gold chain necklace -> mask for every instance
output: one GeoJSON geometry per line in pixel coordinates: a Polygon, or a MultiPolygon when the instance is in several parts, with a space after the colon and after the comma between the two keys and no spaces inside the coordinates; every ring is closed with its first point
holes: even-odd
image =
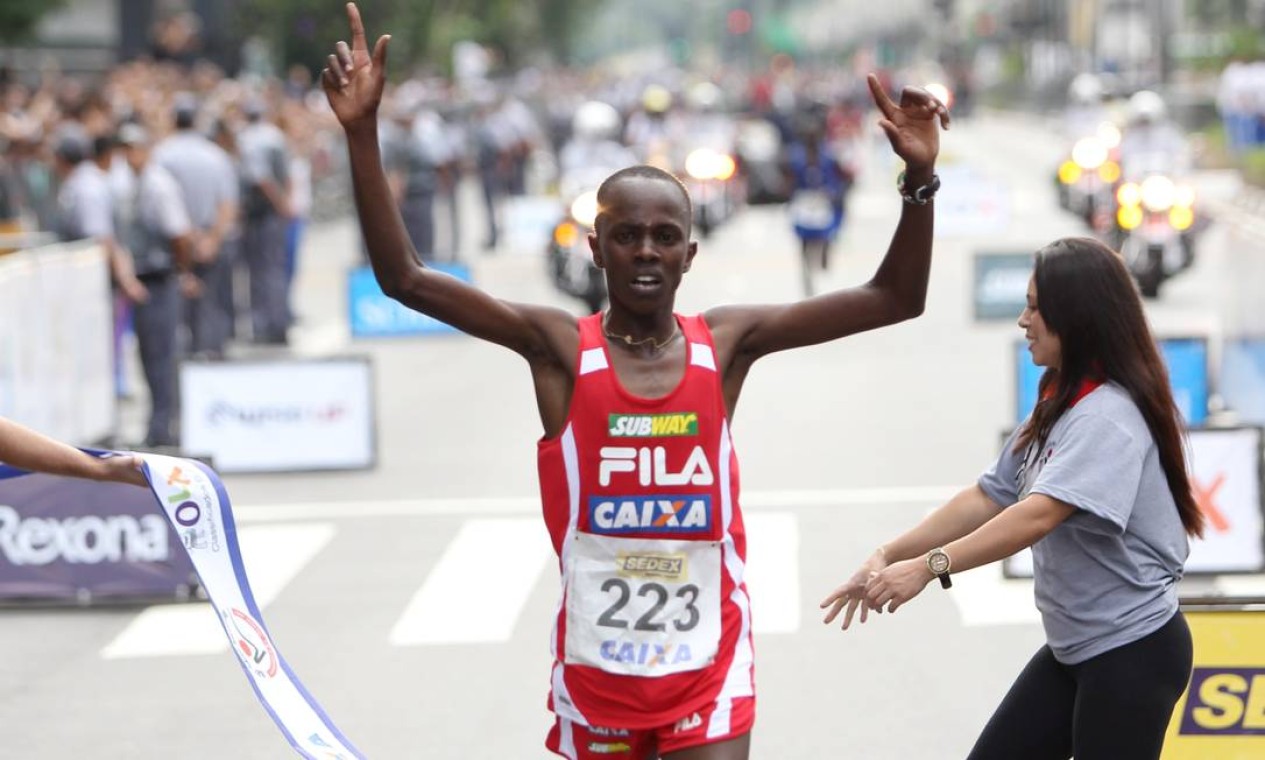
{"type": "Polygon", "coordinates": [[[635,339],[628,335],[623,335],[611,332],[608,327],[609,312],[605,312],[601,322],[604,335],[608,338],[622,340],[628,347],[638,347],[649,344],[656,352],[660,351],[672,342],[679,334],[679,324],[674,323],[674,331],[662,341],[658,341],[652,336],[641,339],[635,339]]]}

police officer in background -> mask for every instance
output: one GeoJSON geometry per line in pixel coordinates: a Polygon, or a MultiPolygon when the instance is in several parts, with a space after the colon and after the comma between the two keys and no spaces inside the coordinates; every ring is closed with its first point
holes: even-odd
{"type": "Polygon", "coordinates": [[[288,300],[286,265],[286,232],[291,212],[288,158],[284,132],[265,118],[266,105],[258,96],[248,99],[243,110],[248,122],[236,136],[242,176],[242,251],[250,273],[250,304],[253,338],[256,343],[285,345],[288,341],[287,332],[291,318],[288,300]]]}
{"type": "Polygon", "coordinates": [[[416,116],[421,104],[398,96],[390,107],[391,122],[382,126],[383,162],[393,194],[408,234],[421,261],[428,263],[434,260],[435,244],[434,206],[438,182],[438,166],[441,159],[434,146],[426,144],[416,128],[416,116]]]}
{"type": "Polygon", "coordinates": [[[224,306],[231,298],[233,249],[227,242],[237,221],[239,189],[236,169],[226,151],[195,129],[199,103],[191,93],[177,94],[173,105],[175,132],[158,143],[153,150],[152,160],[169,172],[178,185],[193,228],[193,271],[203,286],[203,293],[187,302],[186,317],[190,332],[190,352],[201,358],[222,359],[230,332],[231,312],[224,306]]]}
{"type": "Polygon", "coordinates": [[[114,219],[114,205],[108,180],[92,158],[92,140],[78,123],[67,123],[60,127],[53,140],[54,170],[60,181],[57,198],[56,232],[62,241],[92,239],[105,249],[112,279],[128,299],[135,303],[143,302],[147,297],[146,287],[136,278],[129,258],[116,239],[114,219]]]}
{"type": "Polygon", "coordinates": [[[134,321],[143,372],[150,391],[151,407],[145,442],[147,446],[176,446],[178,439],[174,430],[177,407],[176,387],[177,353],[176,347],[184,297],[197,297],[200,293],[200,285],[192,271],[194,240],[194,230],[183,202],[180,187],[170,172],[151,159],[151,139],[143,128],[128,122],[120,128],[119,139],[129,164],[137,177],[135,192],[120,216],[124,221],[124,238],[132,255],[136,275],[145,285],[150,297],[134,309],[134,321]]]}

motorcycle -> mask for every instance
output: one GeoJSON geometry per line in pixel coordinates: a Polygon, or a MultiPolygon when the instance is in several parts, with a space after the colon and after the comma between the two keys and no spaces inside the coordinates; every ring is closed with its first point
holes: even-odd
{"type": "Polygon", "coordinates": [[[740,197],[736,181],[737,165],[730,151],[707,147],[699,147],[690,151],[684,160],[685,182],[693,203],[693,221],[702,237],[706,237],[736,212],[740,197]]]}
{"type": "Polygon", "coordinates": [[[610,172],[604,169],[587,169],[565,175],[560,180],[560,191],[565,204],[565,215],[553,227],[547,250],[547,267],[551,280],[559,290],[582,301],[591,314],[603,310],[607,300],[607,290],[604,272],[594,264],[587,236],[593,230],[598,208],[597,189],[601,182],[610,172]]]}
{"type": "Polygon", "coordinates": [[[1117,154],[1121,138],[1119,130],[1111,122],[1102,122],[1094,135],[1081,138],[1074,144],[1067,159],[1060,164],[1057,173],[1060,206],[1080,216],[1092,230],[1100,234],[1108,232],[1113,226],[1112,218],[1115,211],[1114,190],[1121,177],[1121,169],[1117,154]]]}
{"type": "Polygon", "coordinates": [[[1194,240],[1196,219],[1193,189],[1175,182],[1166,174],[1150,173],[1139,182],[1124,182],[1117,190],[1117,247],[1137,281],[1141,294],[1147,298],[1156,298],[1163,282],[1191,266],[1195,257],[1194,240]]]}

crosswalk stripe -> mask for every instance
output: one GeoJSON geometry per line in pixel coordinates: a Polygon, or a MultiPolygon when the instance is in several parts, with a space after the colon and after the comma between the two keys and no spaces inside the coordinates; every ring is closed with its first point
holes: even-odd
{"type": "Polygon", "coordinates": [[[745,515],[748,548],[747,555],[746,583],[752,600],[752,631],[759,634],[794,633],[800,629],[801,607],[799,576],[799,525],[796,515],[784,513],[758,513],[745,515]]]}
{"type": "MultiPolygon", "coordinates": [[[[949,593],[957,608],[963,624],[968,627],[1031,624],[1040,623],[1040,618],[1033,599],[1032,580],[1008,579],[1004,577],[1001,563],[993,563],[952,577],[952,588],[949,593]]],[[[929,588],[939,588],[938,582],[934,582],[929,588]]]]}
{"type": "Polygon", "coordinates": [[[538,518],[483,518],[466,521],[411,600],[390,633],[390,643],[398,646],[509,641],[517,620],[552,553],[545,527],[538,518]]]}
{"type": "MultiPolygon", "coordinates": [[[[103,658],[114,659],[219,653],[227,648],[227,640],[210,604],[198,603],[186,605],[163,605],[146,608],[101,651],[103,658]]],[[[238,536],[244,562],[257,605],[262,609],[277,597],[285,586],[328,544],[335,534],[335,526],[326,522],[294,525],[264,525],[239,529],[238,536]]]]}

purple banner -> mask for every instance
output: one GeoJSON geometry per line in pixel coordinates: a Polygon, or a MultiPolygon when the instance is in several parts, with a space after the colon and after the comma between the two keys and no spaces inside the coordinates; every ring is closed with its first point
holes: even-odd
{"type": "Polygon", "coordinates": [[[188,555],[147,489],[32,473],[0,465],[0,599],[75,602],[183,597],[196,585],[196,575],[188,555]]]}
{"type": "Polygon", "coordinates": [[[1265,703],[1265,668],[1199,667],[1194,669],[1182,718],[1180,733],[1186,735],[1265,735],[1265,712],[1262,708],[1265,703]]]}

